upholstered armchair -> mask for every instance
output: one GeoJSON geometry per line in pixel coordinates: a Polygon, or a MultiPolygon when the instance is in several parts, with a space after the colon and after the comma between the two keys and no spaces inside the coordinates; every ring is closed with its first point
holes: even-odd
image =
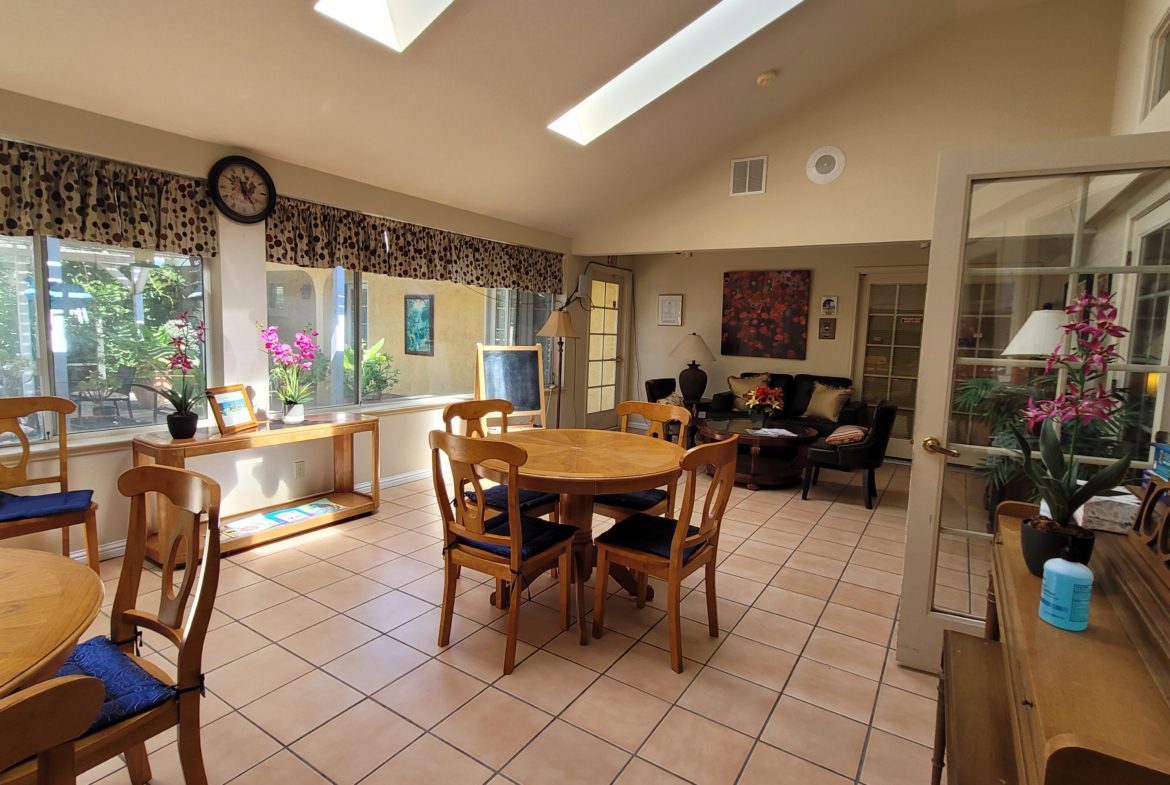
{"type": "Polygon", "coordinates": [[[868,431],[861,441],[848,444],[832,445],[821,438],[807,450],[803,481],[802,499],[807,499],[810,487],[817,482],[822,468],[844,471],[866,471],[864,494],[866,509],[873,509],[873,500],[877,497],[875,471],[883,462],[897,412],[897,406],[888,400],[876,404],[868,431]]]}

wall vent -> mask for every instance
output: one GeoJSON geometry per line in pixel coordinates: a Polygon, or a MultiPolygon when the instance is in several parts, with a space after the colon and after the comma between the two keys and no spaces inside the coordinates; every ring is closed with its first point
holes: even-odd
{"type": "Polygon", "coordinates": [[[732,160],[730,196],[742,195],[760,194],[765,193],[767,163],[767,156],[748,158],[732,160]]]}

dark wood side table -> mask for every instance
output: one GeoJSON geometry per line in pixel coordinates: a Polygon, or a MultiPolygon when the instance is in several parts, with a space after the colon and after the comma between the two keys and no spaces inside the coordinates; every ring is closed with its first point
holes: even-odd
{"type": "Polygon", "coordinates": [[[720,441],[732,434],[738,434],[740,447],[735,478],[736,483],[744,483],[749,490],[757,490],[764,487],[781,487],[799,483],[803,472],[807,447],[820,436],[814,428],[796,423],[780,423],[775,426],[792,432],[795,436],[766,436],[753,434],[750,418],[723,420],[704,420],[696,427],[696,441],[700,443],[720,441]]]}

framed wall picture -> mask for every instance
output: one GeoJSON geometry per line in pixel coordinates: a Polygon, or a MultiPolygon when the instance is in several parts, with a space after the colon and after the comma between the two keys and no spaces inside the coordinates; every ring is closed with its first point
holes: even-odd
{"type": "Polygon", "coordinates": [[[721,347],[721,355],[800,360],[806,359],[810,306],[811,270],[757,271],[724,272],[721,347]]]}
{"type": "Polygon", "coordinates": [[[822,316],[837,316],[839,297],[835,295],[830,296],[824,296],[820,298],[820,308],[822,316]]]}
{"type": "Polygon", "coordinates": [[[658,320],[657,324],[660,326],[682,326],[682,314],[683,294],[660,294],[658,297],[658,320]]]}
{"type": "Polygon", "coordinates": [[[207,398],[221,434],[228,434],[253,428],[258,425],[249,396],[243,385],[230,385],[207,388],[207,398]]]}
{"type": "Polygon", "coordinates": [[[434,295],[408,295],[404,295],[405,343],[404,352],[408,355],[434,356],[434,295]]]}

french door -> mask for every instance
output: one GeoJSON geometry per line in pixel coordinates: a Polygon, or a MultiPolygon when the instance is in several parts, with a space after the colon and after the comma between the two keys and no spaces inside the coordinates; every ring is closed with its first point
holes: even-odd
{"type": "Polygon", "coordinates": [[[1008,427],[1030,396],[1049,398],[1066,390],[1064,377],[1043,372],[1048,348],[1004,352],[1034,310],[1063,307],[1082,291],[1114,293],[1122,322],[1133,331],[1120,347],[1122,362],[1112,365],[1108,385],[1126,399],[1125,414],[1113,432],[1082,440],[1081,464],[1105,464],[1123,451],[1131,455],[1136,470],[1149,465],[1151,434],[1170,428],[1164,392],[1170,367],[1166,329],[1170,290],[1170,133],[1057,142],[1006,149],[946,153],[940,161],[915,415],[902,604],[897,656],[900,663],[925,670],[937,670],[943,629],[964,629],[977,633],[984,621],[994,504],[1002,498],[1028,498],[1031,489],[1012,471],[1008,427]]]}
{"type": "Polygon", "coordinates": [[[585,423],[588,428],[610,429],[618,427],[618,419],[614,410],[616,405],[627,398],[627,372],[625,362],[630,316],[630,295],[632,276],[628,271],[606,268],[592,267],[589,272],[589,325],[587,338],[586,411],[585,423]]]}

